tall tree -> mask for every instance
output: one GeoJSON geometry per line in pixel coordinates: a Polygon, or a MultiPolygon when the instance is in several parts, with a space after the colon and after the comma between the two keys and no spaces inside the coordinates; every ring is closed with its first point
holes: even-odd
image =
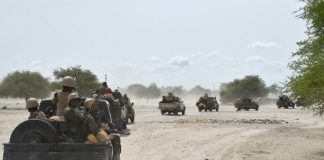
{"type": "Polygon", "coordinates": [[[159,89],[155,83],[151,83],[146,89],[146,93],[145,96],[147,99],[151,99],[158,98],[160,97],[162,92],[160,88],[159,89]]]}
{"type": "Polygon", "coordinates": [[[287,91],[291,92],[293,97],[304,99],[305,107],[311,110],[315,111],[316,114],[323,115],[324,111],[324,0],[302,0],[305,4],[300,10],[296,12],[298,15],[297,17],[306,21],[307,29],[305,33],[308,35],[308,39],[298,42],[299,47],[298,51],[292,54],[292,58],[296,59],[289,64],[289,68],[293,71],[293,75],[289,79],[286,85],[287,91]]]}
{"type": "Polygon", "coordinates": [[[220,95],[223,102],[231,102],[238,98],[242,96],[247,96],[252,98],[263,97],[267,95],[268,94],[268,90],[266,86],[264,81],[258,76],[254,75],[249,75],[247,76],[246,76],[242,79],[236,79],[226,84],[222,84],[220,89],[221,89],[220,95]]]}
{"type": "Polygon", "coordinates": [[[188,94],[195,95],[202,95],[206,93],[209,94],[212,92],[210,89],[206,89],[200,86],[201,85],[197,85],[189,91],[188,94]]]}
{"type": "Polygon", "coordinates": [[[131,84],[133,85],[129,85],[126,90],[127,93],[132,95],[136,97],[137,98],[144,98],[146,93],[145,94],[146,90],[146,87],[144,85],[140,84],[131,84]]]}
{"type": "MultiPolygon", "coordinates": [[[[63,77],[68,76],[75,77],[76,81],[76,86],[78,90],[78,93],[83,96],[90,96],[92,92],[93,92],[99,88],[100,86],[100,84],[96,75],[91,72],[90,70],[86,69],[82,69],[81,66],[72,66],[74,67],[64,68],[59,68],[55,70],[54,70],[53,74],[56,79],[57,80],[61,80],[63,77]]],[[[55,88],[57,87],[57,83],[52,83],[52,87],[54,87],[54,89],[61,89],[59,88],[55,88]]]]}
{"type": "Polygon", "coordinates": [[[9,73],[2,81],[0,87],[0,96],[3,97],[25,98],[26,100],[31,97],[38,98],[45,98],[49,96],[50,90],[50,85],[48,79],[44,78],[41,74],[37,72],[23,71],[16,71],[12,73],[9,73]]]}

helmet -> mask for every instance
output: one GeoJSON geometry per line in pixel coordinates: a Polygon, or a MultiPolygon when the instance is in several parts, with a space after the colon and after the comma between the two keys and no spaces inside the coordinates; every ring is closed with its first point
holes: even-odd
{"type": "Polygon", "coordinates": [[[69,94],[68,98],[68,102],[69,102],[73,99],[80,99],[79,95],[76,93],[72,93],[70,94],[69,94]]]}
{"type": "Polygon", "coordinates": [[[84,103],[84,107],[87,108],[91,108],[92,104],[94,103],[94,99],[93,98],[89,98],[85,100],[84,103]]]}
{"type": "Polygon", "coordinates": [[[34,98],[29,98],[26,103],[26,107],[27,109],[31,108],[35,108],[39,106],[38,101],[34,98]]]}
{"type": "Polygon", "coordinates": [[[70,76],[65,76],[62,81],[62,86],[69,87],[75,87],[75,80],[70,76]]]}

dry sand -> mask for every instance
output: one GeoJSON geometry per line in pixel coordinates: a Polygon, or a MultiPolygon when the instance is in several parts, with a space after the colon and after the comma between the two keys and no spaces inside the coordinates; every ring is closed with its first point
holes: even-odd
{"type": "MultiPolygon", "coordinates": [[[[213,160],[220,159],[225,160],[234,159],[241,160],[245,159],[250,160],[283,160],[292,159],[296,160],[305,159],[324,159],[324,119],[312,116],[312,113],[308,113],[299,109],[277,109],[275,105],[261,106],[259,111],[244,111],[236,112],[233,106],[220,106],[220,112],[198,112],[197,108],[192,104],[187,104],[187,112],[185,116],[166,115],[162,116],[156,105],[135,105],[136,115],[135,124],[128,126],[131,131],[131,136],[122,137],[122,160],[175,160],[179,159],[184,160],[213,160]]],[[[24,110],[0,110],[0,142],[4,143],[8,141],[11,133],[15,126],[27,118],[29,114],[24,110]]],[[[0,148],[0,158],[1,160],[3,150],[2,145],[0,148]]]]}

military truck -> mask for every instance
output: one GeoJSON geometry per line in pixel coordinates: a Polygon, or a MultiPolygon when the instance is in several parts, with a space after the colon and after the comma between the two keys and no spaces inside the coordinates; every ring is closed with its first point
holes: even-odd
{"type": "Polygon", "coordinates": [[[280,95],[282,96],[279,96],[277,101],[276,104],[279,109],[282,107],[286,109],[288,109],[290,107],[294,109],[295,108],[295,104],[289,97],[285,95],[280,95]]]}
{"type": "Polygon", "coordinates": [[[305,106],[306,105],[304,100],[302,99],[304,98],[297,98],[296,103],[295,101],[296,107],[305,106]]]}
{"type": "Polygon", "coordinates": [[[250,98],[244,96],[242,97],[234,103],[234,105],[238,112],[239,111],[242,109],[243,109],[247,111],[250,109],[255,109],[257,112],[259,108],[259,106],[255,101],[250,98]]]}
{"type": "Polygon", "coordinates": [[[219,109],[219,105],[216,99],[216,97],[200,97],[200,99],[196,102],[196,106],[197,106],[199,112],[201,112],[203,110],[208,111],[208,110],[212,112],[212,110],[216,109],[215,110],[217,113],[219,109]]]}
{"type": "Polygon", "coordinates": [[[60,143],[58,139],[59,135],[59,132],[64,131],[65,123],[55,124],[54,125],[42,120],[28,120],[19,124],[14,130],[11,135],[9,143],[3,143],[4,147],[3,160],[69,160],[87,160],[91,159],[106,160],[112,160],[113,152],[113,148],[111,143],[107,144],[96,144],[74,143],[60,143]]]}
{"type": "MultiPolygon", "coordinates": [[[[66,125],[64,121],[55,121],[49,122],[41,120],[28,120],[19,124],[13,131],[11,135],[9,143],[4,143],[4,149],[3,160],[44,160],[42,159],[50,160],[88,160],[90,159],[107,160],[119,159],[121,149],[120,145],[104,144],[93,144],[77,143],[73,143],[63,136],[68,130],[66,125]]],[[[46,100],[41,102],[40,110],[47,109],[47,114],[52,114],[52,109],[56,108],[50,100],[46,100]]],[[[109,102],[101,100],[99,102],[99,107],[106,108],[105,113],[107,120],[112,124],[109,108],[109,102]]],[[[108,133],[115,133],[118,131],[112,130],[108,133]]]]}
{"type": "Polygon", "coordinates": [[[186,108],[183,101],[178,97],[174,96],[173,93],[169,92],[168,95],[169,96],[162,96],[162,100],[159,104],[159,107],[158,107],[160,110],[162,115],[164,115],[166,113],[170,114],[173,113],[174,115],[178,115],[179,111],[180,113],[181,111],[182,115],[185,115],[185,112],[186,108]]]}

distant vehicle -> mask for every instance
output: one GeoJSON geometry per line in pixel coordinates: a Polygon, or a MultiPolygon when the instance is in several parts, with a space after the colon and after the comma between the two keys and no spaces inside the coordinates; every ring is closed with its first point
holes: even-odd
{"type": "Polygon", "coordinates": [[[215,110],[217,113],[219,109],[219,105],[216,99],[216,97],[200,97],[200,99],[196,102],[196,106],[197,106],[199,112],[201,112],[203,110],[208,111],[208,110],[212,112],[212,110],[215,110]]]}
{"type": "Polygon", "coordinates": [[[284,95],[281,96],[280,95],[276,103],[276,104],[279,109],[282,107],[286,109],[290,107],[294,109],[295,108],[295,104],[288,96],[284,95]]]}
{"type": "Polygon", "coordinates": [[[180,113],[181,111],[182,115],[185,115],[185,112],[186,108],[183,101],[178,97],[174,96],[173,93],[170,92],[168,95],[169,96],[163,96],[163,100],[159,103],[159,107],[157,107],[161,110],[161,114],[164,115],[166,113],[170,114],[173,113],[174,115],[178,115],[179,111],[180,113]]]}
{"type": "Polygon", "coordinates": [[[296,103],[295,101],[296,107],[305,106],[305,103],[303,99],[301,98],[297,98],[296,103]]]}
{"type": "Polygon", "coordinates": [[[255,109],[257,112],[259,108],[259,106],[255,101],[250,98],[244,96],[242,97],[234,103],[235,107],[238,110],[236,111],[241,111],[239,110],[243,109],[247,111],[250,109],[255,109]]]}

